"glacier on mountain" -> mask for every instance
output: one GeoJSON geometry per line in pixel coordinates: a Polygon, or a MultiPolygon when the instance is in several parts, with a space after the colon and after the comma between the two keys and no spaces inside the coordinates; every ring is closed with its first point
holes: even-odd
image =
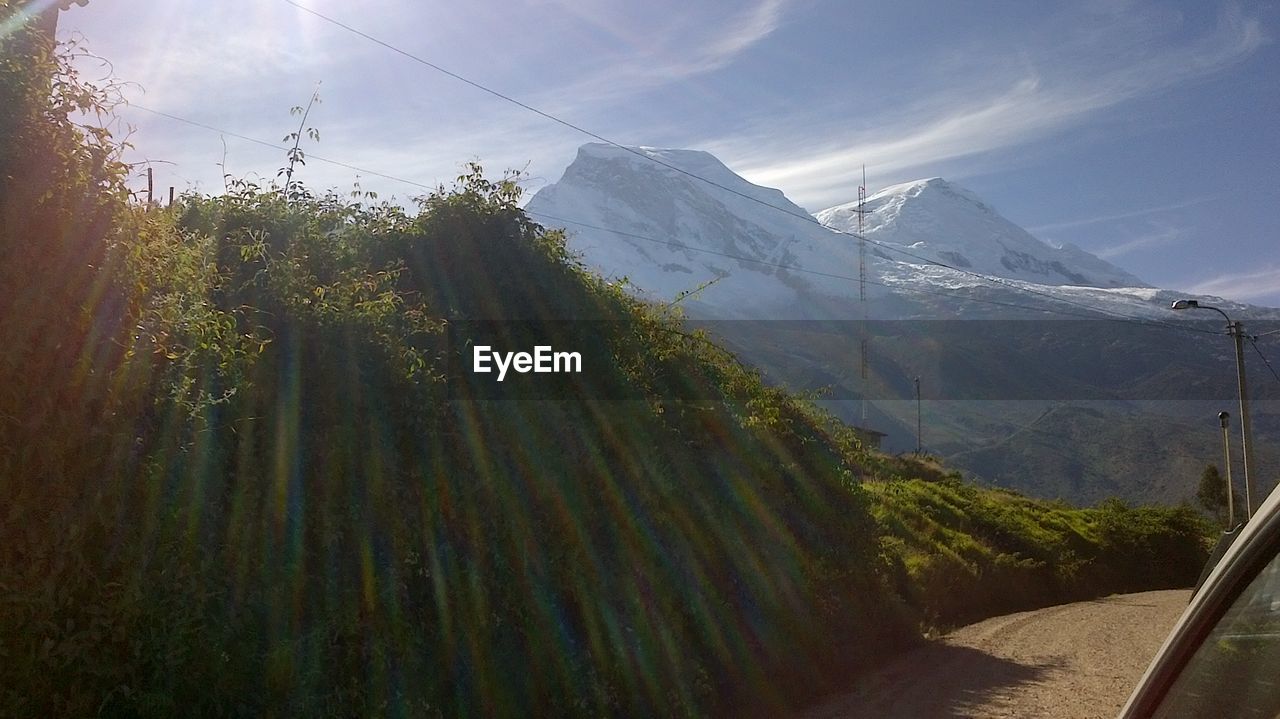
{"type": "MultiPolygon", "coordinates": [[[[1172,293],[1153,288],[1135,276],[1073,245],[1050,246],[1005,218],[973,193],[940,177],[904,183],[877,191],[865,201],[867,306],[860,304],[856,201],[810,214],[777,190],[749,183],[707,152],[591,143],[582,146],[560,180],[537,191],[525,208],[539,223],[567,228],[570,249],[608,278],[626,278],[640,295],[663,302],[703,286],[687,303],[705,317],[737,318],[976,317],[1006,316],[1015,311],[1115,314],[1168,319],[1172,293]]],[[[1248,307],[1224,301],[1222,307],[1248,307]]]]}
{"type": "MultiPolygon", "coordinates": [[[[1092,287],[1147,287],[1138,278],[1074,246],[1052,247],[1006,219],[970,191],[940,178],[931,178],[888,187],[867,197],[864,205],[863,230],[868,239],[898,248],[931,260],[975,273],[1056,286],[1068,285],[1092,287]]],[[[846,232],[856,232],[858,203],[854,201],[821,211],[815,216],[823,225],[846,232]]]]}
{"type": "Polygon", "coordinates": [[[709,153],[688,150],[626,149],[595,143],[583,146],[559,182],[539,190],[525,209],[543,224],[564,226],[569,230],[570,248],[582,255],[586,263],[609,277],[626,277],[643,295],[665,300],[713,281],[698,297],[698,301],[725,308],[761,308],[791,303],[804,293],[847,294],[850,279],[788,270],[792,267],[828,269],[828,275],[846,275],[856,258],[849,238],[822,228],[804,209],[790,202],[780,191],[751,184],[732,172],[709,153]]]}

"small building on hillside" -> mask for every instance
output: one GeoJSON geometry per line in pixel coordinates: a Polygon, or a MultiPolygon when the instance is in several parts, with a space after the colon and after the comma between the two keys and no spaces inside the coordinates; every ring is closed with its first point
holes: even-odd
{"type": "Polygon", "coordinates": [[[856,426],[850,426],[862,444],[864,448],[879,450],[883,439],[888,434],[868,428],[856,426]]]}

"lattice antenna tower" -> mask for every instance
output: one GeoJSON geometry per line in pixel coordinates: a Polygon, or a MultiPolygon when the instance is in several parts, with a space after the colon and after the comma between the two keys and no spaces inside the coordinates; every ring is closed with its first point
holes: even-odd
{"type": "Polygon", "coordinates": [[[862,166],[862,182],[858,188],[858,203],[857,207],[858,227],[857,232],[859,240],[859,266],[860,300],[864,305],[864,320],[865,318],[866,286],[866,242],[864,234],[864,221],[866,194],[866,180],[865,165],[862,166]]]}
{"type": "Polygon", "coordinates": [[[862,335],[860,343],[860,371],[864,384],[868,377],[868,339],[866,325],[868,318],[866,280],[866,265],[867,245],[864,232],[864,217],[866,213],[866,178],[865,165],[862,167],[862,182],[858,188],[858,204],[857,208],[859,247],[859,287],[862,312],[862,335]]]}
{"type": "Polygon", "coordinates": [[[869,368],[869,341],[867,329],[868,316],[866,282],[866,241],[864,231],[864,218],[866,211],[866,173],[864,164],[862,168],[862,182],[858,188],[858,202],[857,207],[859,250],[859,293],[862,312],[862,320],[860,330],[860,372],[863,388],[863,397],[861,403],[861,416],[864,426],[867,418],[867,408],[866,395],[869,390],[868,384],[869,368]]]}

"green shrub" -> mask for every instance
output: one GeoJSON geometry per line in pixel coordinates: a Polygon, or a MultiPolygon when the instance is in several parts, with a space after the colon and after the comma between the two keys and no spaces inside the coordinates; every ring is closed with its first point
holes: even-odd
{"type": "Polygon", "coordinates": [[[993,615],[1115,593],[1192,586],[1207,557],[1208,526],[1190,507],[1128,507],[1113,499],[1093,509],[1079,509],[968,484],[919,480],[868,482],[873,512],[889,542],[883,544],[909,577],[898,580],[930,629],[946,628],[993,615]]]}

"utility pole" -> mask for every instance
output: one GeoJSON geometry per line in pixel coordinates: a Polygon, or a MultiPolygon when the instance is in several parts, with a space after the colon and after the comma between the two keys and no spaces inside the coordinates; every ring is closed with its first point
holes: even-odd
{"type": "Polygon", "coordinates": [[[1246,521],[1252,517],[1251,479],[1251,424],[1248,409],[1248,402],[1243,345],[1245,336],[1241,322],[1233,320],[1223,311],[1217,307],[1201,304],[1195,299],[1179,299],[1172,302],[1171,309],[1178,311],[1192,309],[1212,310],[1219,313],[1227,322],[1228,334],[1234,339],[1238,381],[1239,408],[1241,415],[1243,461],[1246,507],[1246,521]]]}
{"type": "Polygon", "coordinates": [[[1218,413],[1223,438],[1225,473],[1226,471],[1226,483],[1228,516],[1227,531],[1231,531],[1235,527],[1234,516],[1234,504],[1231,460],[1228,427],[1230,415],[1225,410],[1218,413]]]}
{"type": "Polygon", "coordinates": [[[1251,424],[1249,411],[1243,348],[1244,333],[1241,321],[1234,321],[1229,323],[1229,331],[1234,339],[1237,366],[1239,402],[1242,431],[1242,448],[1246,501],[1247,519],[1252,517],[1251,481],[1251,424]]]}

